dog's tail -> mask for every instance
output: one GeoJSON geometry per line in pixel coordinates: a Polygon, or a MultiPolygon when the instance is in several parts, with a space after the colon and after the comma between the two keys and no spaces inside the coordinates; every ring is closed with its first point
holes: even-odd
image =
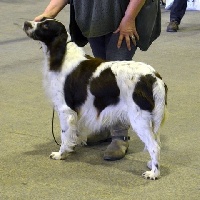
{"type": "Polygon", "coordinates": [[[160,78],[156,78],[157,80],[154,84],[153,89],[153,93],[155,104],[155,106],[152,115],[153,128],[153,132],[156,134],[157,133],[159,128],[164,122],[166,118],[167,110],[166,111],[167,103],[167,86],[160,78]]]}

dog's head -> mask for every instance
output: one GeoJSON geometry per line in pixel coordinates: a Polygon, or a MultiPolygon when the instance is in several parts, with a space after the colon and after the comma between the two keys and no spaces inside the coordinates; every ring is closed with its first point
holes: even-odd
{"type": "Polygon", "coordinates": [[[60,22],[54,19],[44,18],[39,22],[32,21],[28,21],[24,22],[24,26],[23,29],[28,36],[33,39],[36,40],[40,41],[44,43],[48,46],[57,38],[64,38],[67,42],[68,35],[64,25],[60,22]]]}
{"type": "Polygon", "coordinates": [[[28,36],[33,39],[41,42],[46,45],[42,45],[45,55],[47,52],[49,56],[50,70],[57,71],[61,70],[62,63],[66,53],[66,46],[67,42],[71,41],[71,38],[69,34],[66,30],[64,25],[60,22],[54,19],[44,18],[39,22],[32,21],[28,21],[24,22],[24,26],[23,29],[28,36]]]}

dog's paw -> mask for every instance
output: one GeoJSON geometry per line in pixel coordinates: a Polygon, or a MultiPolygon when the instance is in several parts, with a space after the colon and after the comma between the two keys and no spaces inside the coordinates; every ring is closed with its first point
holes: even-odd
{"type": "Polygon", "coordinates": [[[151,171],[147,171],[143,173],[142,176],[146,179],[154,180],[158,179],[159,175],[159,171],[155,172],[151,171]]]}
{"type": "Polygon", "coordinates": [[[67,153],[63,154],[62,154],[59,152],[53,152],[50,154],[50,158],[56,160],[63,160],[67,157],[67,153]]]}

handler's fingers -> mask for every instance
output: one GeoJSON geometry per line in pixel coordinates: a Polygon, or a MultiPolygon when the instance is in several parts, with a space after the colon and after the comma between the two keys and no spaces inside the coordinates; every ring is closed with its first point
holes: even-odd
{"type": "Polygon", "coordinates": [[[37,22],[41,21],[41,19],[45,16],[42,15],[38,15],[40,16],[35,17],[34,21],[37,22]]]}
{"type": "Polygon", "coordinates": [[[134,33],[134,37],[135,36],[137,40],[139,40],[139,36],[136,30],[134,33]]]}
{"type": "Polygon", "coordinates": [[[117,47],[120,48],[123,40],[124,38],[124,36],[122,35],[120,35],[117,43],[117,47]]]}
{"type": "Polygon", "coordinates": [[[130,52],[131,49],[131,38],[128,36],[125,37],[127,47],[130,52]]]}
{"type": "Polygon", "coordinates": [[[134,45],[136,46],[136,37],[133,35],[131,35],[130,38],[134,45]]]}

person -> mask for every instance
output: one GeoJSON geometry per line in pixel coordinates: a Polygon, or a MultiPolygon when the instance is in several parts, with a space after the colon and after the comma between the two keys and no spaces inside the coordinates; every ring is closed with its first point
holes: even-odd
{"type": "Polygon", "coordinates": [[[177,32],[179,30],[179,26],[184,15],[186,11],[187,5],[187,0],[174,0],[174,1],[171,8],[170,15],[170,21],[167,27],[166,31],[169,32],[177,32]]]}
{"type": "MultiPolygon", "coordinates": [[[[73,0],[76,22],[82,33],[88,40],[94,56],[110,61],[121,60],[132,60],[138,45],[136,43],[141,44],[141,48],[145,50],[149,47],[153,40],[155,40],[160,34],[160,4],[159,0],[154,1],[150,0],[103,0],[105,1],[97,0],[73,0]],[[156,2],[156,6],[150,6],[157,11],[149,11],[151,17],[143,13],[147,25],[142,29],[141,27],[145,24],[143,20],[142,21],[136,30],[136,24],[138,13],[141,11],[145,4],[149,5],[156,2]],[[140,40],[143,36],[142,35],[148,33],[150,35],[140,40]],[[138,32],[141,28],[142,30],[139,36],[138,32]],[[152,18],[151,22],[149,18],[152,18]]],[[[104,159],[112,161],[120,159],[124,157],[129,147],[128,140],[128,129],[129,127],[120,122],[111,127],[110,133],[111,137],[111,141],[104,153],[104,159]]],[[[57,14],[70,2],[67,0],[51,0],[49,4],[46,8],[43,13],[33,19],[39,21],[44,17],[56,18],[57,14]]],[[[107,138],[109,134],[105,133],[106,134],[94,134],[94,138],[102,139],[101,136],[107,138]]],[[[71,0],[70,4],[72,4],[72,0],[71,0]]]]}

